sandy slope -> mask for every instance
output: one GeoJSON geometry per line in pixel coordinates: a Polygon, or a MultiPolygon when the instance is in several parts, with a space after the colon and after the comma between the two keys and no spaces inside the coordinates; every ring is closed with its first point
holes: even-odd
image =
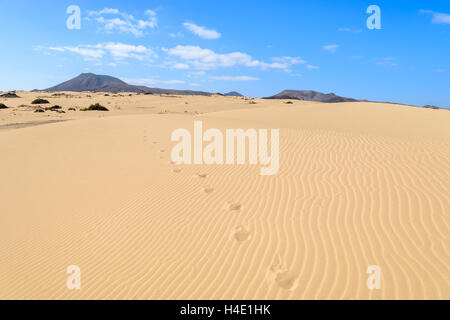
{"type": "MultiPolygon", "coordinates": [[[[259,101],[256,106],[239,99],[191,97],[188,103],[192,111],[232,110],[201,114],[146,114],[123,108],[112,116],[99,118],[97,113],[79,116],[84,119],[18,129],[6,128],[0,131],[0,298],[53,298],[76,299],[94,298],[155,299],[228,299],[401,298],[449,298],[450,130],[450,112],[443,110],[429,110],[394,105],[365,103],[317,104],[298,102],[288,106],[279,101],[259,101]],[[175,166],[170,163],[170,133],[177,128],[192,129],[193,121],[201,119],[208,128],[280,128],[280,172],[272,177],[259,176],[259,166],[175,166]],[[77,264],[82,270],[82,287],[79,292],[66,289],[66,267],[77,264]],[[382,271],[382,289],[370,292],[366,286],[368,265],[379,265],[382,271]]],[[[170,98],[146,97],[156,105],[170,98]]],[[[175,113],[185,107],[168,105],[175,113]]],[[[34,115],[23,114],[23,118],[31,122],[34,115]]]]}

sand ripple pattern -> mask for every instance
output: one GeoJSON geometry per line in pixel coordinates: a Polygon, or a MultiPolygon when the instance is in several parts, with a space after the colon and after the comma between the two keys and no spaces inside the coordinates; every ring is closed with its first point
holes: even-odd
{"type": "MultiPolygon", "coordinates": [[[[59,211],[51,212],[53,224],[49,226],[32,219],[36,223],[21,227],[21,238],[12,230],[1,235],[0,255],[2,263],[0,269],[0,298],[127,299],[416,299],[449,299],[450,148],[447,141],[397,139],[392,137],[307,129],[281,129],[281,167],[278,176],[260,177],[258,167],[244,166],[176,166],[158,158],[159,147],[154,149],[155,161],[161,161],[157,174],[138,188],[123,192],[113,209],[84,211],[72,206],[70,215],[59,217],[59,211]],[[65,268],[73,263],[82,268],[83,286],[78,293],[65,289],[65,268]],[[368,265],[379,265],[382,271],[382,290],[370,291],[366,286],[368,265]]],[[[1,221],[12,229],[15,225],[14,219],[3,212],[1,221]]]]}

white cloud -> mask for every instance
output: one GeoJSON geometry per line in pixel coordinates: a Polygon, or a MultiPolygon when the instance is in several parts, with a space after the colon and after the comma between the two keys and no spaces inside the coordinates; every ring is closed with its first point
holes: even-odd
{"type": "Polygon", "coordinates": [[[212,79],[211,80],[230,81],[256,81],[260,80],[259,78],[247,76],[213,76],[208,78],[212,79]]]}
{"type": "Polygon", "coordinates": [[[309,65],[307,65],[306,68],[312,70],[321,68],[319,66],[309,65]]]}
{"type": "Polygon", "coordinates": [[[186,28],[186,29],[190,31],[194,34],[202,38],[207,39],[217,39],[221,37],[220,33],[214,30],[210,30],[205,28],[206,27],[199,26],[193,23],[187,23],[187,22],[182,25],[186,28]]]}
{"type": "Polygon", "coordinates": [[[440,13],[434,13],[433,17],[432,22],[438,24],[450,24],[450,14],[440,13]]]}
{"type": "Polygon", "coordinates": [[[204,49],[197,46],[184,46],[180,45],[170,49],[162,49],[171,56],[175,56],[196,68],[203,69],[211,69],[219,67],[231,67],[235,66],[258,67],[264,70],[269,69],[280,69],[285,71],[289,71],[289,67],[295,64],[301,63],[305,63],[300,57],[290,57],[272,58],[274,62],[270,63],[262,62],[253,58],[248,54],[240,52],[236,52],[221,54],[215,52],[209,49],[204,49]]]}
{"type": "Polygon", "coordinates": [[[432,23],[437,24],[450,24],[450,14],[444,13],[435,12],[430,10],[421,10],[418,12],[422,13],[431,14],[432,16],[432,23]]]}
{"type": "Polygon", "coordinates": [[[333,53],[335,53],[339,47],[339,45],[335,44],[329,44],[331,45],[326,45],[322,47],[323,49],[323,50],[333,53]]]}
{"type": "Polygon", "coordinates": [[[303,64],[307,62],[302,59],[303,58],[297,57],[283,56],[285,57],[281,57],[273,58],[272,60],[283,63],[287,63],[291,65],[296,64],[303,64]]]}
{"type": "Polygon", "coordinates": [[[178,33],[169,33],[169,37],[173,38],[182,37],[185,35],[181,32],[176,32],[178,33]]]}
{"type": "Polygon", "coordinates": [[[130,84],[139,85],[150,85],[161,84],[170,85],[183,84],[186,82],[182,80],[159,80],[148,78],[139,78],[135,79],[129,78],[122,78],[120,79],[130,84]]]}
{"type": "Polygon", "coordinates": [[[90,15],[94,15],[111,14],[119,14],[119,10],[117,9],[109,8],[105,8],[97,12],[95,11],[90,11],[89,13],[90,15]]]}
{"type": "Polygon", "coordinates": [[[113,32],[118,31],[126,33],[130,33],[138,37],[143,35],[144,30],[148,28],[152,29],[157,27],[157,17],[155,12],[151,10],[146,10],[144,14],[148,16],[146,20],[137,19],[133,16],[127,13],[120,12],[118,9],[106,8],[99,11],[90,11],[88,15],[95,17],[96,22],[102,25],[104,31],[112,33],[113,32]]]}
{"type": "Polygon", "coordinates": [[[181,63],[177,63],[175,64],[174,64],[173,68],[176,69],[178,69],[185,70],[190,68],[189,65],[181,63]]]}
{"type": "Polygon", "coordinates": [[[194,66],[200,68],[206,69],[218,67],[229,67],[239,65],[251,66],[260,63],[252,59],[252,57],[244,53],[239,52],[235,52],[227,54],[218,54],[213,51],[209,49],[203,49],[197,46],[184,46],[180,45],[168,50],[167,51],[169,55],[177,57],[190,63],[194,66]]]}
{"type": "Polygon", "coordinates": [[[101,59],[106,53],[103,49],[89,46],[75,46],[73,47],[69,46],[65,46],[63,47],[51,47],[47,48],[51,51],[64,52],[69,52],[76,53],[82,56],[87,60],[97,59],[101,59]]]}
{"type": "Polygon", "coordinates": [[[141,61],[150,61],[157,56],[152,49],[141,45],[132,45],[120,43],[108,42],[110,43],[102,43],[94,45],[65,46],[55,47],[51,47],[45,48],[51,51],[62,52],[69,52],[79,54],[86,60],[96,60],[101,59],[107,55],[111,56],[114,60],[133,59],[141,61]]]}
{"type": "Polygon", "coordinates": [[[203,71],[199,71],[197,72],[193,72],[192,75],[195,76],[203,76],[207,73],[203,71]]]}

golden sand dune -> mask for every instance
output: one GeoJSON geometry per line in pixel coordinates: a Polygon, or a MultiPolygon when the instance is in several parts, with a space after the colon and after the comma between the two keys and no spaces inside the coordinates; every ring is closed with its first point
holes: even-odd
{"type": "MultiPolygon", "coordinates": [[[[168,104],[167,110],[180,111],[185,105],[200,114],[138,114],[125,106],[111,117],[99,117],[98,113],[71,117],[78,120],[0,131],[0,298],[49,299],[352,299],[424,298],[449,299],[450,131],[450,112],[443,110],[431,110],[387,104],[359,103],[325,104],[298,102],[288,106],[279,101],[260,101],[251,106],[244,100],[219,97],[191,97],[176,106],[161,97],[146,97],[148,105],[168,104]],[[192,128],[194,120],[202,120],[206,128],[280,128],[280,170],[275,176],[261,176],[257,165],[173,165],[170,158],[170,133],[177,128],[192,128]],[[82,290],[68,290],[66,268],[75,264],[81,268],[82,290]],[[368,290],[366,270],[371,264],[381,267],[381,290],[368,290]]],[[[35,117],[23,114],[28,122],[35,117]]]]}

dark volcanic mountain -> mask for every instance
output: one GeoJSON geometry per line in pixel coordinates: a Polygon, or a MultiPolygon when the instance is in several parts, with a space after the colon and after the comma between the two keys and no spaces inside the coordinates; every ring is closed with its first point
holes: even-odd
{"type": "Polygon", "coordinates": [[[102,75],[97,75],[90,73],[83,73],[77,77],[62,83],[56,86],[47,89],[44,91],[78,91],[76,92],[85,91],[100,91],[109,92],[113,91],[122,92],[139,92],[135,86],[128,85],[128,84],[121,80],[110,76],[102,75]]]}
{"type": "Polygon", "coordinates": [[[140,86],[130,85],[120,79],[105,75],[97,75],[90,73],[83,73],[77,77],[50,88],[43,90],[44,91],[71,91],[80,92],[84,91],[105,92],[131,92],[151,94],[162,94],[185,95],[203,95],[208,96],[212,93],[198,91],[182,90],[151,88],[144,86],[140,86]]]}
{"type": "Polygon", "coordinates": [[[286,90],[274,96],[265,98],[263,99],[288,99],[308,101],[313,101],[329,103],[340,102],[355,102],[359,100],[337,96],[333,93],[326,94],[314,91],[308,90],[298,91],[300,90],[286,90]]]}
{"type": "Polygon", "coordinates": [[[224,96],[242,97],[244,97],[243,95],[238,92],[234,91],[231,92],[223,94],[225,95],[224,96]]]}

